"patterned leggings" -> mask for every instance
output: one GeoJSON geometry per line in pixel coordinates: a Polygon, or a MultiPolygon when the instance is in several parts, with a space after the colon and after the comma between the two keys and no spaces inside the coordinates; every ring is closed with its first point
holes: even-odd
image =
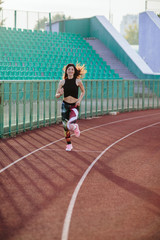
{"type": "Polygon", "coordinates": [[[61,113],[62,115],[62,121],[64,129],[64,133],[66,140],[67,144],[71,144],[70,131],[70,130],[74,130],[74,124],[78,118],[78,113],[79,107],[74,105],[76,104],[74,103],[75,104],[70,104],[64,101],[62,103],[61,113]]]}

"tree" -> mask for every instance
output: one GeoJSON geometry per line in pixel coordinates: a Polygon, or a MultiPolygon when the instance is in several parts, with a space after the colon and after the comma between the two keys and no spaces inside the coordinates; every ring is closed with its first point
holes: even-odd
{"type": "MultiPolygon", "coordinates": [[[[37,30],[44,30],[45,28],[46,23],[50,22],[49,21],[48,18],[44,17],[44,18],[38,20],[37,23],[38,24],[36,24],[34,29],[37,30]]],[[[52,23],[53,23],[57,21],[71,19],[70,15],[69,17],[67,17],[63,14],[59,14],[57,13],[56,15],[52,16],[52,21],[51,19],[52,23]]]]}
{"type": "Polygon", "coordinates": [[[35,24],[35,28],[33,29],[38,30],[44,30],[45,29],[45,25],[48,21],[49,20],[45,17],[43,18],[38,20],[36,26],[35,24]]]}
{"type": "Polygon", "coordinates": [[[52,17],[52,21],[53,23],[57,21],[64,20],[71,19],[70,15],[69,17],[67,17],[63,14],[59,14],[57,13],[56,15],[52,17]]]}
{"type": "MultiPolygon", "coordinates": [[[[2,10],[1,4],[2,5],[3,4],[2,0],[0,0],[0,14],[2,10]]],[[[0,26],[3,26],[4,20],[2,20],[4,19],[0,20],[0,26]]]]}
{"type": "Polygon", "coordinates": [[[137,24],[132,24],[134,25],[129,25],[127,29],[125,29],[126,34],[124,35],[126,36],[124,36],[127,41],[132,45],[138,45],[138,37],[139,33],[138,26],[137,24]]]}

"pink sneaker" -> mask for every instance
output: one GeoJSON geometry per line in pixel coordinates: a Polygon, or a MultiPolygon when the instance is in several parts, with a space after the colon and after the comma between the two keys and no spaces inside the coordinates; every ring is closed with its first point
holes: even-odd
{"type": "Polygon", "coordinates": [[[75,136],[78,137],[80,136],[80,132],[78,124],[75,124],[76,127],[74,131],[75,136]]]}
{"type": "Polygon", "coordinates": [[[71,151],[73,148],[72,144],[68,144],[66,147],[66,151],[71,151]]]}

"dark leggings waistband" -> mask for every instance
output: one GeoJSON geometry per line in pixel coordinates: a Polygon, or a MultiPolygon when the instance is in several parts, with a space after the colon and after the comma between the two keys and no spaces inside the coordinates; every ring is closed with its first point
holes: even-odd
{"type": "Polygon", "coordinates": [[[63,101],[65,104],[74,106],[76,103],[77,102],[73,103],[69,103],[63,100],[63,101]]]}

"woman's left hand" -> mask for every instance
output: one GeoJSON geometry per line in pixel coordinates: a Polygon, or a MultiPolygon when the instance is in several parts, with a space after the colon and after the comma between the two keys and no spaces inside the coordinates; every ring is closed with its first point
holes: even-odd
{"type": "Polygon", "coordinates": [[[80,100],[78,100],[75,105],[78,106],[80,106],[80,100]]]}

